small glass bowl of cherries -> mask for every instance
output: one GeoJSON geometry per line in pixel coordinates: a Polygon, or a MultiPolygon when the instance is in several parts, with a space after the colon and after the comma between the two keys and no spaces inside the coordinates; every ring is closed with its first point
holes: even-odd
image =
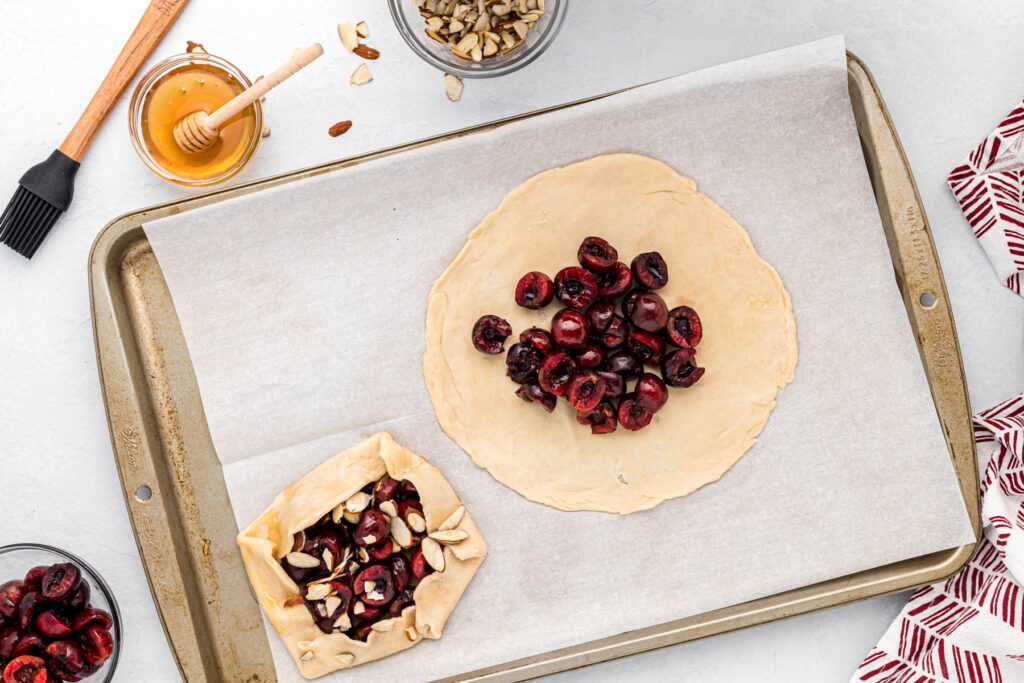
{"type": "Polygon", "coordinates": [[[4,683],[57,683],[86,680],[111,681],[119,658],[120,622],[117,606],[110,589],[97,573],[83,561],[71,554],[53,547],[34,544],[17,544],[0,548],[0,580],[6,579],[0,586],[0,679],[4,683]]]}
{"type": "MultiPolygon", "coordinates": [[[[527,309],[542,309],[556,299],[565,306],[554,314],[549,330],[534,326],[522,332],[506,354],[506,375],[519,386],[515,393],[527,403],[536,403],[553,413],[559,396],[569,400],[579,423],[590,427],[593,434],[613,433],[620,426],[633,432],[647,426],[669,398],[668,387],[691,387],[704,375],[705,369],[696,365],[696,347],[703,335],[701,320],[693,308],[683,305],[671,308],[657,292],[669,282],[669,268],[661,254],[655,251],[639,254],[628,265],[618,260],[618,251],[603,238],[592,236],[584,239],[576,254],[580,265],[561,268],[553,279],[538,270],[524,274],[515,288],[515,303],[527,309]],[[657,374],[646,370],[646,365],[661,371],[657,374]]],[[[508,321],[496,315],[484,315],[474,325],[471,338],[476,349],[487,354],[500,354],[513,330],[508,321]]]]}

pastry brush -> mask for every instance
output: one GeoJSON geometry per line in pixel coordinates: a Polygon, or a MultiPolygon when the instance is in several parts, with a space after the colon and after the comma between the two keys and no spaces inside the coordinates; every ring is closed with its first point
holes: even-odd
{"type": "Polygon", "coordinates": [[[83,156],[112,109],[151,53],[180,14],[188,0],[152,0],[103,82],[62,144],[43,162],[31,168],[21,177],[17,190],[0,218],[0,241],[27,258],[31,258],[60,216],[68,209],[73,196],[74,180],[83,156]]]}

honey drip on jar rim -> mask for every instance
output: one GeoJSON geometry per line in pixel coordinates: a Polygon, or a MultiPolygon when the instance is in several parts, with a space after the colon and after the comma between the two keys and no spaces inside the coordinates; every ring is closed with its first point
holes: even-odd
{"type": "Polygon", "coordinates": [[[236,166],[243,158],[255,134],[255,112],[251,105],[230,119],[219,129],[220,139],[210,148],[198,153],[188,153],[180,148],[173,138],[173,130],[180,120],[192,113],[202,110],[210,114],[244,90],[245,86],[224,69],[210,64],[187,64],[170,71],[155,82],[146,95],[142,106],[141,129],[144,142],[155,162],[174,175],[187,180],[202,180],[220,176],[236,166]]]}

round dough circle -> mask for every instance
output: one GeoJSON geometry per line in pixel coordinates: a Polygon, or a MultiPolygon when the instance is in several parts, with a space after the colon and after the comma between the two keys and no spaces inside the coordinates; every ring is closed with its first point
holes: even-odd
{"type": "Polygon", "coordinates": [[[434,284],[428,300],[424,376],[441,428],[498,480],[531,500],[564,510],[590,510],[625,513],[651,508],[667,499],[684,495],[720,478],[753,445],[775,405],[776,392],[793,380],[797,359],[796,327],[789,296],[776,271],[759,257],[745,230],[714,202],[696,190],[696,184],[660,161],[637,155],[615,153],[539,173],[518,187],[474,230],[457,258],[434,284]],[[473,348],[470,329],[480,316],[493,313],[509,320],[515,332],[506,345],[516,342],[519,332],[535,325],[548,329],[559,302],[535,312],[515,305],[513,291],[520,276],[535,269],[553,276],[561,268],[576,264],[576,249],[587,235],[600,235],[616,247],[624,263],[645,251],[659,250],[670,267],[669,284],[659,292],[671,307],[686,303],[698,310],[705,331],[695,360],[708,371],[692,389],[670,388],[668,402],[646,429],[595,436],[575,419],[575,410],[561,399],[553,413],[521,400],[505,374],[504,355],[487,356],[473,348]]]}

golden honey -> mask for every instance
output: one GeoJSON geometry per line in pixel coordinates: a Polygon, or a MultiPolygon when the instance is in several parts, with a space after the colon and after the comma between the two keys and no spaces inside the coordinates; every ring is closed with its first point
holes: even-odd
{"type": "Polygon", "coordinates": [[[262,122],[258,104],[245,108],[219,129],[219,140],[211,147],[198,153],[189,153],[179,147],[173,136],[174,127],[186,116],[200,110],[210,114],[248,87],[248,80],[228,63],[210,55],[192,54],[169,59],[157,66],[140,84],[133,99],[130,123],[133,141],[144,161],[161,176],[178,183],[200,185],[219,181],[231,176],[241,168],[254,151],[259,139],[262,122]]]}

